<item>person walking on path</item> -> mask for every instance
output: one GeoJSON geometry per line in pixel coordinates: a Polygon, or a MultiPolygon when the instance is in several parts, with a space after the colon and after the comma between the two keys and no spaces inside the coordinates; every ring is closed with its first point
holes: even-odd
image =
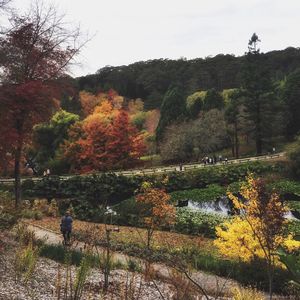
{"type": "Polygon", "coordinates": [[[69,245],[71,235],[72,231],[72,224],[73,220],[70,214],[70,212],[68,209],[65,214],[66,215],[62,217],[60,226],[61,230],[61,232],[63,235],[64,241],[64,245],[69,245]]]}

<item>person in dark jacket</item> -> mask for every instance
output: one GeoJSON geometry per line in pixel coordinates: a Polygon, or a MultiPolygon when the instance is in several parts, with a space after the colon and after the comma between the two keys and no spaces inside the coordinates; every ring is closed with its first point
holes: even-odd
{"type": "Polygon", "coordinates": [[[65,216],[62,217],[60,226],[62,234],[63,234],[64,242],[65,245],[68,245],[70,240],[72,229],[72,224],[73,220],[70,214],[70,210],[66,211],[65,216]]]}

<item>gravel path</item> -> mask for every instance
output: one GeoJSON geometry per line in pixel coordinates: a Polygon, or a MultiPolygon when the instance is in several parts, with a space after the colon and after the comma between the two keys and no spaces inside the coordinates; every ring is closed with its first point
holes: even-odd
{"type": "MultiPolygon", "coordinates": [[[[26,284],[23,279],[16,279],[14,268],[14,256],[7,254],[2,260],[0,271],[0,300],[54,300],[58,299],[58,274],[59,264],[49,259],[39,258],[34,274],[26,284]]],[[[135,297],[128,299],[145,300],[156,300],[161,298],[159,291],[161,292],[166,300],[172,299],[174,292],[169,285],[159,281],[151,282],[146,282],[142,275],[121,270],[112,271],[109,282],[109,289],[107,295],[103,295],[102,291],[103,283],[103,274],[99,270],[93,269],[90,273],[86,281],[85,290],[81,299],[84,300],[117,300],[124,299],[126,289],[135,297]]],[[[62,279],[60,283],[61,288],[65,285],[66,270],[62,266],[60,269],[62,279]]],[[[74,284],[76,271],[75,267],[71,267],[72,280],[74,284]]]]}
{"type": "MultiPolygon", "coordinates": [[[[237,282],[228,279],[202,272],[196,271],[198,272],[193,272],[192,277],[197,283],[200,283],[203,288],[211,293],[222,290],[222,294],[226,295],[230,295],[232,288],[240,286],[237,282]]],[[[47,244],[61,244],[63,240],[62,236],[52,231],[39,226],[33,225],[29,225],[28,228],[34,232],[37,238],[42,239],[46,239],[47,244]]],[[[151,265],[152,269],[156,274],[158,278],[162,278],[167,279],[174,274],[174,269],[167,266],[163,264],[155,263],[151,265]]],[[[141,266],[144,262],[134,257],[123,254],[119,252],[114,252],[113,254],[114,260],[121,262],[122,264],[126,264],[130,260],[137,260],[141,266]]],[[[84,247],[84,243],[78,241],[74,247],[74,248],[81,251],[84,247]]]]}

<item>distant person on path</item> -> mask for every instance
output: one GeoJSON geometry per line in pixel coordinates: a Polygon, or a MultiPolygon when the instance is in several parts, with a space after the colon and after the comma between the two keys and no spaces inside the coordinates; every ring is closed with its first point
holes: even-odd
{"type": "Polygon", "coordinates": [[[50,176],[50,169],[47,169],[46,171],[46,175],[49,176],[50,176]]]}
{"type": "Polygon", "coordinates": [[[70,212],[68,209],[65,214],[66,215],[62,217],[60,227],[61,228],[61,232],[63,235],[64,241],[64,245],[69,245],[72,229],[72,224],[73,220],[70,214],[70,212]]]}
{"type": "Polygon", "coordinates": [[[213,164],[216,164],[217,162],[217,158],[215,154],[213,156],[213,164]]]}
{"type": "Polygon", "coordinates": [[[272,152],[274,155],[276,151],[275,147],[273,147],[272,152]]]}

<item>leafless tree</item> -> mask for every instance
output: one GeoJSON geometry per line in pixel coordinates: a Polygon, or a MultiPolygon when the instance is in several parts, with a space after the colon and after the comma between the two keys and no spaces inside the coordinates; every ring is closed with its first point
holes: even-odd
{"type": "Polygon", "coordinates": [[[9,6],[9,3],[13,2],[11,1],[13,0],[0,0],[0,10],[7,10],[9,6]]]}

